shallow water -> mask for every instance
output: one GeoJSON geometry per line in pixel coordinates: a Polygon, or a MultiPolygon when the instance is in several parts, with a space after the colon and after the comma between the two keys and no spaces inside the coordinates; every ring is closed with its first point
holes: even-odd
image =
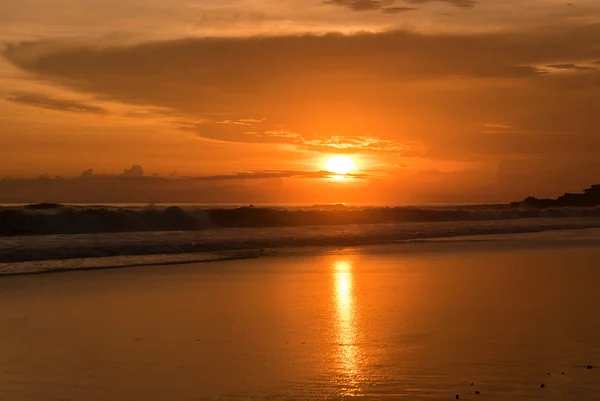
{"type": "Polygon", "coordinates": [[[583,365],[600,363],[600,321],[596,318],[600,305],[600,250],[592,246],[573,247],[573,233],[568,244],[525,248],[510,245],[517,240],[536,242],[540,238],[509,236],[507,241],[491,241],[483,252],[475,241],[452,251],[452,243],[432,243],[411,253],[395,253],[394,247],[354,249],[313,256],[302,255],[180,266],[170,266],[36,276],[4,277],[0,283],[0,400],[156,400],[339,399],[349,397],[368,399],[428,398],[433,400],[476,399],[596,400],[600,395],[600,369],[584,370],[583,365]]]}
{"type": "Polygon", "coordinates": [[[279,249],[289,247],[350,247],[434,238],[488,235],[493,234],[538,232],[569,229],[600,228],[600,218],[565,218],[537,218],[508,220],[432,222],[380,224],[357,224],[293,227],[227,228],[193,231],[173,231],[85,234],[64,234],[6,237],[0,238],[0,275],[33,273],[60,270],[128,266],[139,264],[153,264],[246,258],[262,254],[261,249],[279,249]]]}

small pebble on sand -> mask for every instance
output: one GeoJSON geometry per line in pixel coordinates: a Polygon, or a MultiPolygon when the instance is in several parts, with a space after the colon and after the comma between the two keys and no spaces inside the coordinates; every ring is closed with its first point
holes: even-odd
{"type": "Polygon", "coordinates": [[[541,388],[545,388],[545,384],[541,384],[540,387],[541,388]]]}

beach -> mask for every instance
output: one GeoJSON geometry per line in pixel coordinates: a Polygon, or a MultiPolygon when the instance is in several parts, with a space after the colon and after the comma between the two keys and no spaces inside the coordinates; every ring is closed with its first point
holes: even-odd
{"type": "Polygon", "coordinates": [[[355,248],[293,249],[258,258],[178,265],[151,266],[0,277],[0,400],[22,401],[111,400],[316,400],[358,397],[375,400],[404,398],[437,400],[476,399],[596,400],[600,395],[600,368],[584,369],[585,365],[600,365],[600,291],[600,233],[598,229],[454,238],[355,248]]]}

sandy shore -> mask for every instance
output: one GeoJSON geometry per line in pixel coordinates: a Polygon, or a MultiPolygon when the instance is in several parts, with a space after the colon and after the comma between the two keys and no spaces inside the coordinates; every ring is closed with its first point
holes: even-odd
{"type": "Polygon", "coordinates": [[[539,242],[543,234],[506,236],[504,241],[455,245],[429,243],[420,250],[399,254],[391,247],[341,250],[318,255],[306,254],[180,266],[161,266],[0,278],[0,400],[161,400],[334,399],[357,394],[368,399],[396,399],[400,396],[447,400],[460,393],[463,399],[473,398],[476,390],[487,399],[595,399],[600,392],[600,371],[583,369],[582,364],[600,364],[600,321],[596,318],[600,305],[600,250],[589,231],[555,235],[552,247],[539,242]]]}

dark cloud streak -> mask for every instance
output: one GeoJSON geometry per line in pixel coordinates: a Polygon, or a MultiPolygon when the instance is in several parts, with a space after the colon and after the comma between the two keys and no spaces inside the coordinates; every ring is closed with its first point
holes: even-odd
{"type": "Polygon", "coordinates": [[[51,98],[44,95],[29,93],[18,93],[10,96],[6,99],[12,102],[45,109],[52,110],[76,113],[86,113],[102,115],[107,114],[107,111],[103,108],[72,100],[51,98]]]}
{"type": "MultiPolygon", "coordinates": [[[[267,171],[234,173],[235,174],[209,176],[187,177],[186,179],[197,181],[218,181],[241,180],[272,179],[277,178],[329,178],[340,175],[323,170],[319,171],[273,171],[265,170],[267,171]]],[[[343,176],[350,178],[355,178],[360,179],[369,177],[365,174],[354,174],[350,173],[343,176]]]]}
{"type": "Polygon", "coordinates": [[[590,71],[597,70],[597,67],[581,66],[569,63],[565,63],[567,64],[557,64],[547,65],[548,69],[549,68],[564,70],[568,70],[585,71],[590,71]]]}
{"type": "Polygon", "coordinates": [[[385,8],[381,11],[386,14],[396,14],[410,11],[414,11],[418,9],[417,8],[409,7],[387,7],[389,8],[385,8]]]}
{"type": "Polygon", "coordinates": [[[460,8],[473,8],[477,4],[477,0],[402,0],[405,2],[411,4],[422,4],[433,3],[437,2],[440,3],[444,3],[460,8]]]}
{"type": "Polygon", "coordinates": [[[382,10],[393,5],[396,0],[328,0],[323,3],[325,4],[342,6],[349,8],[354,11],[363,11],[382,10]]]}
{"type": "MultiPolygon", "coordinates": [[[[397,0],[326,0],[324,4],[344,7],[356,12],[373,11],[380,11],[384,13],[391,14],[417,10],[417,8],[409,7],[395,6],[400,2],[397,0]]],[[[477,0],[401,0],[408,4],[423,5],[429,3],[445,3],[460,8],[472,8],[477,4],[477,0]]]]}

